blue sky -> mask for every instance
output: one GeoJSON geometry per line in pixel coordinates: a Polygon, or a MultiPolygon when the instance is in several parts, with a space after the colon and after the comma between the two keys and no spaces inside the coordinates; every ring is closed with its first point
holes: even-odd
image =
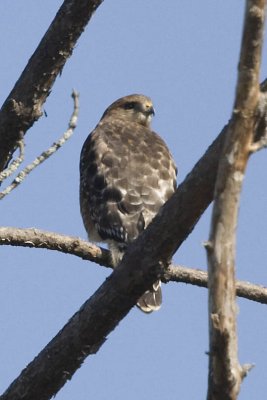
{"type": "MultiPolygon", "coordinates": [[[[179,1],[106,0],[97,11],[83,34],[44,106],[47,116],[40,119],[26,135],[26,164],[56,140],[65,131],[72,108],[71,92],[73,87],[80,92],[80,117],[74,136],[58,153],[33,172],[21,186],[1,202],[1,226],[33,227],[86,238],[79,211],[78,194],[79,181],[78,168],[80,149],[88,133],[94,128],[106,107],[118,97],[133,93],[144,93],[153,99],[156,111],[153,127],[166,141],[178,165],[178,183],[183,179],[230,118],[234,95],[243,18],[244,1],[179,1]]],[[[134,308],[112,334],[96,356],[90,357],[57,396],[56,400],[119,399],[184,399],[197,400],[206,397],[208,360],[205,354],[208,348],[207,307],[207,290],[187,285],[171,283],[163,286],[163,305],[161,311],[148,316],[134,308]]],[[[39,351],[46,345],[86,299],[90,297],[110,272],[100,266],[69,256],[43,250],[0,247],[1,261],[0,300],[1,305],[0,320],[0,391],[2,392],[39,351]]],[[[2,104],[62,3],[56,0],[20,2],[0,2],[0,29],[2,41],[1,55],[0,94],[2,104]]],[[[266,285],[267,248],[266,243],[267,202],[265,173],[266,169],[266,151],[261,151],[251,158],[245,180],[241,203],[238,233],[237,277],[241,279],[266,285]]],[[[266,333],[267,327],[265,306],[244,300],[238,300],[239,355],[241,363],[256,363],[255,367],[244,381],[239,398],[243,400],[260,399],[266,397],[267,361],[266,333]]],[[[206,270],[206,256],[202,243],[209,237],[210,208],[174,258],[175,263],[206,270]]],[[[261,78],[267,78],[266,48],[261,78]]]]}

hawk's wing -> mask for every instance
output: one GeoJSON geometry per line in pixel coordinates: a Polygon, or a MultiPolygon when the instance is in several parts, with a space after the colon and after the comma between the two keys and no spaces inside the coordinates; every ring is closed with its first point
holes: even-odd
{"type": "Polygon", "coordinates": [[[97,241],[113,240],[122,243],[128,243],[135,239],[142,230],[149,224],[160,208],[174,192],[176,185],[176,168],[168,149],[160,137],[150,129],[133,122],[125,122],[119,119],[106,121],[103,119],[88,137],[82,149],[80,166],[81,180],[80,190],[81,210],[85,226],[90,238],[97,241]]]}

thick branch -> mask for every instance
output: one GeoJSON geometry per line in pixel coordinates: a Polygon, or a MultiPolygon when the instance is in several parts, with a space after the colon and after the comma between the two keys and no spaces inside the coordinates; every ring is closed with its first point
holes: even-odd
{"type": "Polygon", "coordinates": [[[265,0],[247,0],[246,10],[239,67],[239,72],[232,120],[227,134],[224,148],[221,158],[216,182],[214,204],[209,242],[207,246],[209,282],[209,301],[210,351],[208,400],[235,400],[239,393],[241,382],[249,367],[241,367],[238,360],[238,354],[236,320],[235,254],[236,230],[239,201],[243,178],[255,132],[259,98],[259,72],[263,39],[264,17],[265,0]]]}
{"type": "MultiPolygon", "coordinates": [[[[0,227],[0,245],[7,245],[34,248],[41,248],[51,250],[55,250],[67,254],[71,254],[79,257],[85,260],[91,261],[108,268],[113,268],[110,261],[110,251],[83,240],[77,237],[73,237],[31,228],[25,229],[9,227],[0,227]]],[[[162,281],[166,283],[170,281],[189,284],[207,288],[207,273],[202,270],[172,265],[165,271],[161,277],[162,281]]],[[[247,282],[241,281],[236,281],[236,295],[263,304],[267,304],[267,288],[247,282]]]]}
{"type": "Polygon", "coordinates": [[[24,134],[42,114],[42,106],[50,92],[56,78],[63,68],[67,60],[71,55],[74,47],[78,39],[95,11],[104,0],[65,0],[47,31],[16,84],[3,105],[0,112],[0,172],[5,167],[16,146],[21,134],[24,134]]]}

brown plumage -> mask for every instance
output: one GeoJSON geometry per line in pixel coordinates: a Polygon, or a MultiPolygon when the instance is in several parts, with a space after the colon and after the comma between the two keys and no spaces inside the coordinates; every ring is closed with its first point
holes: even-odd
{"type": "MultiPolygon", "coordinates": [[[[104,113],[99,123],[86,140],[82,148],[80,164],[80,202],[82,218],[90,240],[101,242],[107,242],[112,254],[112,261],[114,266],[118,265],[123,256],[128,244],[135,240],[142,230],[146,228],[161,207],[173,193],[176,187],[176,168],[172,157],[166,145],[160,137],[150,129],[150,123],[154,110],[151,100],[145,96],[136,94],[121,98],[110,105],[104,113]]],[[[159,309],[161,302],[161,289],[158,281],[139,300],[137,304],[142,311],[149,312],[159,309]]]]}

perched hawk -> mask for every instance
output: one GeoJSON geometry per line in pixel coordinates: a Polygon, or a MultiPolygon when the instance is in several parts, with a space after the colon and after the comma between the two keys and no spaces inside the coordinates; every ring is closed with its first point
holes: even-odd
{"type": "MultiPolygon", "coordinates": [[[[107,243],[111,251],[113,266],[117,266],[124,254],[128,244],[135,240],[138,236],[148,225],[164,203],[168,200],[175,190],[176,186],[176,168],[172,157],[165,143],[150,127],[151,118],[154,114],[154,109],[150,98],[138,94],[134,94],[119,99],[110,105],[104,113],[99,123],[86,140],[82,148],[80,164],[80,204],[83,221],[90,240],[107,243]]],[[[137,306],[143,311],[148,313],[160,308],[162,298],[161,293],[160,282],[156,282],[138,301],[137,306]]]]}

